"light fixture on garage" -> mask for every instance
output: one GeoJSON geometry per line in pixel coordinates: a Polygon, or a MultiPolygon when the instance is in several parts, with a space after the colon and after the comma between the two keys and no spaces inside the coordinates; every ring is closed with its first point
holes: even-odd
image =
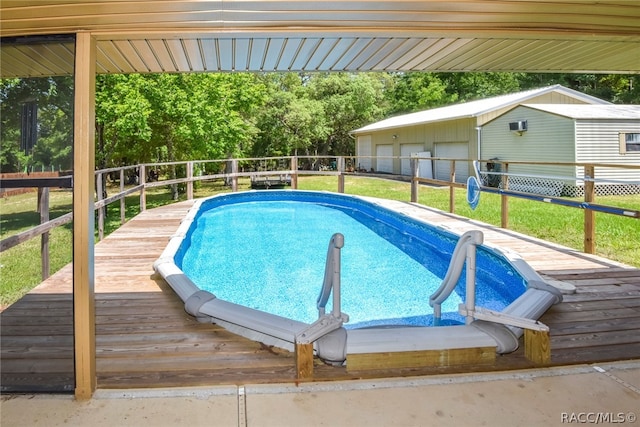
{"type": "Polygon", "coordinates": [[[397,139],[398,135],[397,134],[393,134],[392,137],[394,140],[397,139]]]}

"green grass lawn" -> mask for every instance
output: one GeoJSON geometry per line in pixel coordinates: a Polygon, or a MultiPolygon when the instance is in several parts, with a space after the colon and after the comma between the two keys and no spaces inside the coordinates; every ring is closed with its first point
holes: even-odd
{"type": "MultiPolygon", "coordinates": [[[[510,198],[509,207],[509,229],[580,250],[583,248],[583,228],[584,214],[582,210],[522,199],[510,198]]],[[[18,299],[41,281],[40,238],[35,238],[0,254],[0,306],[4,307],[18,299]]],[[[596,250],[598,255],[640,268],[640,220],[601,213],[596,213],[596,250]]],[[[39,221],[39,215],[36,211],[36,192],[0,199],[0,238],[4,238],[37,225],[39,221]]],[[[365,177],[350,176],[345,178],[345,193],[406,201],[410,200],[410,183],[365,177]]],[[[480,203],[476,210],[471,210],[467,203],[465,190],[459,188],[455,193],[456,214],[494,225],[500,226],[500,195],[482,193],[480,203]]],[[[52,274],[72,260],[72,225],[68,224],[52,230],[50,238],[50,261],[52,274]]],[[[419,203],[446,211],[449,209],[449,189],[444,187],[420,186],[419,203]]],[[[298,188],[304,190],[337,191],[338,179],[332,176],[308,176],[298,178],[298,188]]],[[[50,198],[51,219],[71,211],[71,191],[52,191],[50,198]]],[[[640,210],[640,195],[597,197],[597,203],[640,210]]],[[[147,209],[171,203],[170,193],[165,186],[147,190],[147,209]]],[[[198,183],[194,191],[195,197],[203,197],[222,192],[230,192],[230,188],[219,182],[198,183]]],[[[120,227],[119,203],[113,203],[107,208],[108,216],[105,222],[105,235],[120,227]]],[[[139,213],[139,196],[134,194],[126,197],[126,218],[130,219],[139,213]]],[[[249,189],[249,179],[240,179],[239,190],[249,189]]],[[[115,194],[119,190],[109,188],[109,194],[115,194]]]]}
{"type": "MultiPolygon", "coordinates": [[[[509,198],[509,229],[528,235],[580,250],[584,248],[583,235],[584,210],[552,204],[523,199],[509,198]]],[[[620,262],[640,268],[640,220],[597,212],[596,217],[596,254],[620,262]]],[[[345,193],[363,195],[405,201],[410,199],[410,183],[362,177],[347,177],[345,181],[345,193]]],[[[457,189],[455,193],[455,214],[498,226],[501,224],[501,202],[498,194],[482,193],[479,205],[475,210],[471,209],[466,201],[466,189],[457,189]]],[[[449,187],[420,186],[418,203],[445,211],[449,211],[449,187]]],[[[299,180],[299,189],[337,191],[337,177],[305,177],[299,180]]],[[[640,195],[618,196],[596,197],[597,204],[624,207],[640,211],[640,195]]]]}

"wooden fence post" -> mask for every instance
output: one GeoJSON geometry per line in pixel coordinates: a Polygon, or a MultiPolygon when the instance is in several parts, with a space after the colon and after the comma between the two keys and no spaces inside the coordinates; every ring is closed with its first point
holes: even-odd
{"type": "Polygon", "coordinates": [[[39,187],[37,190],[36,210],[37,213],[41,213],[41,208],[40,204],[42,196],[43,188],[39,187]]]}
{"type": "Polygon", "coordinates": [[[237,159],[233,158],[231,162],[232,182],[232,192],[237,192],[238,190],[238,179],[237,175],[238,171],[238,163],[237,159]]]}
{"type": "MultiPolygon", "coordinates": [[[[584,253],[595,254],[595,211],[588,208],[584,210],[584,253]]],[[[595,176],[595,169],[594,165],[584,165],[584,179],[585,177],[584,186],[584,199],[586,203],[591,203],[595,201],[595,184],[594,180],[595,176]]]]}
{"type": "Polygon", "coordinates": [[[292,156],[291,161],[291,168],[292,172],[291,183],[291,188],[293,189],[297,189],[298,187],[298,160],[297,156],[292,156]]]}
{"type": "Polygon", "coordinates": [[[187,199],[189,200],[193,200],[194,196],[194,189],[193,176],[194,162],[190,161],[186,163],[187,192],[187,199]]]}
{"type": "MultiPolygon", "coordinates": [[[[50,273],[49,248],[49,237],[50,233],[47,231],[41,235],[41,273],[43,281],[49,277],[50,273]]],[[[41,224],[49,221],[49,187],[45,187],[38,190],[38,208],[40,215],[40,222],[41,224]]]]}
{"type": "MultiPolygon", "coordinates": [[[[104,205],[98,209],[98,241],[103,240],[104,236],[104,224],[106,207],[104,205]]],[[[102,201],[104,199],[103,188],[103,174],[99,172],[96,176],[96,198],[98,202],[102,201]]]]}
{"type": "Polygon", "coordinates": [[[418,202],[419,194],[418,170],[418,159],[414,157],[410,158],[411,176],[412,176],[411,181],[411,202],[416,203],[418,202]]]}
{"type": "Polygon", "coordinates": [[[341,156],[337,158],[338,180],[338,193],[344,193],[345,176],[344,175],[344,157],[341,156]]]}
{"type": "MultiPolygon", "coordinates": [[[[120,217],[121,225],[125,224],[126,218],[126,206],[125,197],[120,198],[120,217]]],[[[120,193],[124,192],[125,186],[125,169],[123,168],[121,169],[120,170],[120,193]]]]}
{"type": "MultiPolygon", "coordinates": [[[[509,228],[509,215],[508,196],[502,193],[501,198],[501,227],[505,229],[509,228]]],[[[502,175],[502,182],[503,190],[508,190],[509,186],[509,179],[507,174],[508,172],[508,163],[503,163],[504,171],[504,175],[502,175]]]]}
{"type": "Polygon", "coordinates": [[[139,166],[139,175],[138,184],[141,185],[140,194],[140,211],[143,212],[146,210],[146,186],[145,188],[146,181],[146,169],[144,163],[139,166]]]}
{"type": "MultiPolygon", "coordinates": [[[[455,213],[455,188],[452,184],[449,187],[449,212],[451,213],[455,213]]],[[[455,183],[456,174],[455,171],[456,160],[451,160],[450,169],[450,183],[455,183]]]]}

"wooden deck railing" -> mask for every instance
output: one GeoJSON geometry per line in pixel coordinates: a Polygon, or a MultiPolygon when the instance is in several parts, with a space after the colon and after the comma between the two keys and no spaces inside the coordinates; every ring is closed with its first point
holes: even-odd
{"type": "MultiPolygon", "coordinates": [[[[104,169],[95,172],[97,190],[105,188],[104,184],[108,178],[120,185],[118,193],[109,195],[102,191],[96,191],[95,208],[97,212],[97,225],[98,240],[104,239],[105,207],[119,201],[121,225],[125,223],[125,197],[139,192],[140,211],[146,210],[146,189],[167,186],[184,185],[188,200],[194,198],[194,183],[201,181],[223,180],[234,192],[238,190],[238,178],[247,178],[254,180],[271,176],[289,176],[291,188],[296,189],[299,175],[325,175],[338,177],[337,192],[344,193],[346,176],[369,176],[392,179],[401,179],[411,183],[411,190],[407,198],[412,202],[418,202],[420,184],[429,184],[449,187],[449,212],[455,213],[455,189],[467,187],[456,180],[456,163],[470,164],[473,160],[430,157],[388,157],[383,159],[397,162],[409,160],[411,164],[411,176],[360,170],[358,163],[364,159],[376,162],[382,158],[360,156],[356,157],[334,156],[289,156],[285,157],[250,158],[151,163],[104,169]],[[418,161],[448,162],[450,172],[447,180],[418,176],[418,161]]],[[[596,172],[598,168],[616,168],[630,170],[637,178],[630,184],[640,186],[640,166],[574,163],[511,162],[492,160],[480,160],[481,165],[500,163],[500,186],[483,185],[480,191],[501,194],[501,226],[507,229],[509,225],[509,197],[525,198],[584,210],[584,253],[595,253],[595,211],[640,219],[640,211],[596,204],[596,172]],[[584,201],[580,202],[561,197],[538,195],[509,189],[509,165],[563,166],[582,168],[583,173],[579,180],[584,183],[584,201]]],[[[49,275],[48,260],[48,234],[53,228],[72,221],[72,212],[52,220],[48,218],[48,190],[39,192],[39,202],[42,224],[4,239],[0,243],[0,253],[32,238],[43,236],[41,245],[42,275],[43,280],[49,275]]],[[[23,186],[33,185],[24,181],[23,186]]],[[[7,186],[4,179],[1,187],[7,186]]],[[[37,183],[41,187],[47,184],[37,183]]]]}
{"type": "MultiPolygon", "coordinates": [[[[480,191],[498,194],[501,196],[501,228],[509,229],[509,206],[508,202],[510,197],[527,199],[547,203],[551,203],[584,210],[584,253],[595,254],[596,240],[595,213],[598,212],[640,219],[640,211],[635,209],[596,204],[596,183],[607,185],[629,186],[630,191],[640,191],[640,165],[629,165],[596,163],[536,162],[490,160],[478,160],[477,163],[487,165],[486,169],[494,170],[483,172],[486,176],[499,178],[494,185],[483,185],[480,191]],[[519,191],[510,188],[510,178],[515,176],[557,182],[561,184],[566,181],[573,182],[573,187],[581,187],[584,194],[584,201],[580,202],[569,199],[560,195],[536,194],[535,192],[519,191]],[[509,165],[547,167],[560,167],[576,169],[582,173],[575,173],[570,176],[510,174],[509,165]],[[611,178],[598,180],[596,169],[614,169],[623,170],[627,173],[624,180],[611,178]],[[584,185],[576,185],[580,181],[584,185]]],[[[455,213],[455,188],[466,188],[466,184],[456,183],[456,162],[472,163],[467,159],[456,159],[424,158],[416,157],[411,159],[412,180],[411,201],[417,203],[419,183],[428,183],[449,186],[449,212],[455,213]],[[422,178],[418,176],[418,160],[446,161],[450,162],[450,177],[449,181],[422,178]]]]}

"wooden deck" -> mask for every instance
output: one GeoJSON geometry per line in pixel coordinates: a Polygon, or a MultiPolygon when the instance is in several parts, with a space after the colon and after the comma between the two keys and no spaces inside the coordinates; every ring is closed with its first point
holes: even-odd
{"type": "MultiPolygon", "coordinates": [[[[152,267],[192,202],[182,202],[142,213],[98,244],[95,251],[96,295],[97,372],[99,388],[132,388],[255,383],[296,381],[293,354],[238,337],[215,325],[198,323],[184,312],[183,304],[163,280],[155,276],[152,267]]],[[[518,252],[535,269],[549,278],[575,284],[577,293],[565,296],[564,302],[551,308],[541,320],[551,327],[552,364],[557,365],[635,359],[640,356],[640,270],[532,238],[430,209],[399,202],[387,202],[393,207],[455,230],[480,229],[485,233],[485,241],[518,252]]],[[[67,266],[47,280],[22,299],[1,313],[1,388],[3,392],[22,391],[73,391],[73,356],[71,266],[67,266]]],[[[315,381],[342,379],[418,375],[449,372],[471,372],[532,367],[520,351],[499,357],[494,365],[384,371],[351,372],[316,362],[315,381]]]]}

